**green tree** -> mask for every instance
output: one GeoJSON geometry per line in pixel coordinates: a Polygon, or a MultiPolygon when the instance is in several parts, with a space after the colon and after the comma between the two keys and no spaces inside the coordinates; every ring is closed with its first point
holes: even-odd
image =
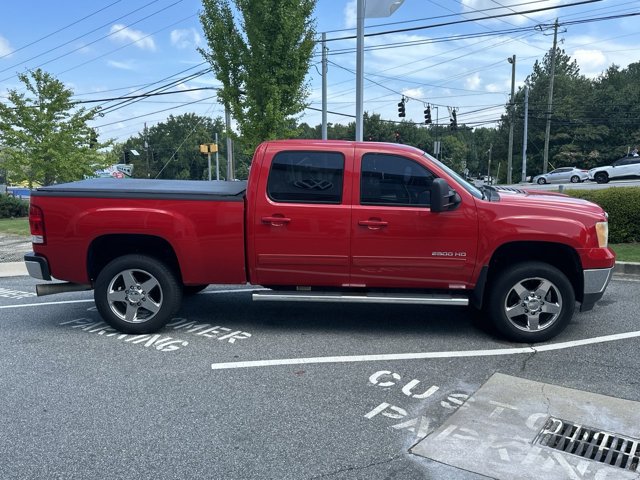
{"type": "MultiPolygon", "coordinates": [[[[134,150],[139,153],[138,157],[130,153],[128,156],[130,163],[134,165],[133,176],[137,178],[154,178],[203,180],[208,178],[208,165],[207,156],[199,153],[199,144],[213,143],[217,131],[219,138],[220,179],[226,178],[226,145],[223,141],[224,121],[219,117],[214,120],[208,117],[199,116],[194,113],[188,113],[177,116],[170,115],[165,122],[161,122],[129,138],[122,144],[114,148],[119,163],[124,163],[125,153],[134,150]]],[[[215,155],[212,155],[212,178],[216,179],[215,168],[215,155]]],[[[241,170],[243,164],[237,165],[241,170]]]]}
{"type": "Polygon", "coordinates": [[[209,50],[199,49],[204,58],[210,63],[217,79],[223,84],[218,94],[221,103],[228,106],[237,123],[246,148],[252,151],[261,141],[291,136],[295,134],[293,118],[304,109],[308,91],[305,80],[314,46],[314,26],[311,16],[317,0],[234,0],[234,5],[242,19],[240,23],[242,30],[238,27],[228,0],[203,0],[203,10],[200,17],[209,50]]]}
{"type": "Polygon", "coordinates": [[[65,87],[63,83],[40,69],[31,72],[17,75],[26,89],[26,93],[19,93],[16,89],[8,90],[8,103],[0,103],[0,142],[5,150],[3,163],[9,180],[15,182],[26,181],[31,188],[35,183],[44,185],[80,179],[105,165],[105,156],[97,150],[109,144],[97,142],[96,133],[88,124],[98,113],[98,109],[77,108],[71,98],[73,94],[72,90],[65,87]]]}

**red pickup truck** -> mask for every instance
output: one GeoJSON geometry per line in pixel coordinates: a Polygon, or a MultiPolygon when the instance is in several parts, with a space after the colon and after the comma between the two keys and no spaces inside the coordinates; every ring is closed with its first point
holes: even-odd
{"type": "Polygon", "coordinates": [[[269,288],[253,293],[254,300],[283,301],[398,303],[467,306],[483,309],[501,333],[514,341],[535,342],[549,339],[566,328],[578,301],[583,311],[591,309],[602,296],[610,280],[616,256],[608,246],[607,214],[596,204],[562,195],[487,186],[477,189],[445,165],[417,148],[396,144],[336,141],[293,140],[264,142],[255,150],[248,182],[221,182],[93,179],[38,188],[31,195],[30,224],[34,251],[24,257],[31,276],[48,281],[54,278],[69,282],[38,285],[39,294],[93,288],[97,310],[112,327],[127,333],[147,333],[161,329],[178,310],[184,293],[195,293],[209,284],[238,284],[247,282],[269,288]]]}

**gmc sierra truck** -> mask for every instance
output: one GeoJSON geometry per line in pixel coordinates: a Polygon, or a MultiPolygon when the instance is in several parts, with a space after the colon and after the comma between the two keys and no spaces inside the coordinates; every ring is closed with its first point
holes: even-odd
{"type": "Polygon", "coordinates": [[[141,334],[160,330],[179,309],[184,294],[195,293],[210,284],[252,284],[267,287],[253,292],[253,300],[270,301],[346,302],[468,306],[482,310],[503,336],[515,341],[532,343],[547,340],[566,328],[579,301],[581,311],[590,310],[602,296],[611,278],[616,255],[608,246],[608,216],[598,205],[564,195],[488,186],[476,188],[451,169],[419,149],[398,144],[341,141],[287,140],[265,142],[256,149],[247,182],[91,179],[39,188],[31,194],[30,225],[34,252],[24,256],[30,276],[45,280],[59,279],[65,282],[37,285],[39,295],[93,288],[96,307],[105,321],[122,332],[141,334]]]}

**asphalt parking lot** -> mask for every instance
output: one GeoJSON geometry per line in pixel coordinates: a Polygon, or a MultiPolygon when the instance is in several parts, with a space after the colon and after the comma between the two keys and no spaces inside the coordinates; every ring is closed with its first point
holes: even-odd
{"type": "MultiPolygon", "coordinates": [[[[474,315],[465,309],[406,306],[252,303],[249,286],[211,287],[185,302],[177,317],[157,335],[127,337],[104,326],[94,308],[91,291],[39,298],[33,297],[35,279],[19,276],[0,279],[0,406],[3,412],[0,422],[0,478],[73,478],[378,479],[474,479],[487,477],[409,451],[441,426],[496,373],[639,402],[640,321],[635,313],[639,305],[640,283],[634,278],[615,277],[602,301],[591,312],[579,313],[566,331],[547,345],[533,347],[501,341],[477,326],[474,315]]],[[[576,478],[619,479],[603,469],[582,468],[575,462],[566,467],[576,478]]],[[[508,447],[486,451],[487,463],[516,458],[508,447]]],[[[514,479],[533,467],[511,460],[505,468],[514,479]]],[[[619,426],[609,417],[598,428],[615,432],[619,426]]]]}

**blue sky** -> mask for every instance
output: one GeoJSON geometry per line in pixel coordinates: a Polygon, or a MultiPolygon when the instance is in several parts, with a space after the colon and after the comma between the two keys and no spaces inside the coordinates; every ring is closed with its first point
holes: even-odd
{"type": "MultiPolygon", "coordinates": [[[[447,107],[457,107],[459,121],[475,125],[492,125],[502,112],[510,93],[511,67],[506,58],[516,54],[516,85],[522,85],[534,62],[541,59],[552,44],[551,30],[540,31],[535,25],[578,21],[558,30],[562,48],[578,62],[582,73],[593,78],[614,63],[623,67],[640,60],[640,50],[637,39],[640,16],[585,22],[585,20],[640,12],[640,1],[604,0],[577,6],[566,6],[580,0],[405,0],[404,4],[389,18],[366,19],[367,34],[553,7],[541,12],[375,36],[366,39],[364,98],[365,111],[380,114],[384,119],[397,120],[397,104],[403,94],[408,97],[407,120],[422,122],[425,103],[435,104],[441,122],[448,123],[447,107]]],[[[78,100],[102,99],[142,93],[182,78],[171,92],[219,85],[212,73],[185,79],[207,67],[195,46],[205,46],[198,15],[202,4],[196,0],[69,0],[57,2],[35,0],[28,2],[4,2],[0,22],[0,101],[5,101],[8,88],[20,88],[16,73],[39,67],[56,76],[74,91],[78,100]]],[[[112,109],[115,102],[103,104],[105,115],[94,122],[102,138],[125,139],[149,126],[165,120],[169,114],[192,112],[215,117],[224,115],[213,90],[199,90],[157,97],[112,109]]],[[[355,39],[329,41],[328,83],[330,122],[347,123],[355,113],[355,39]]],[[[355,35],[355,19],[355,0],[318,0],[315,15],[317,32],[326,32],[329,39],[355,35]]],[[[310,108],[321,108],[320,55],[315,56],[308,78],[310,108]]],[[[299,119],[312,125],[320,124],[320,112],[309,109],[299,119]]]]}

